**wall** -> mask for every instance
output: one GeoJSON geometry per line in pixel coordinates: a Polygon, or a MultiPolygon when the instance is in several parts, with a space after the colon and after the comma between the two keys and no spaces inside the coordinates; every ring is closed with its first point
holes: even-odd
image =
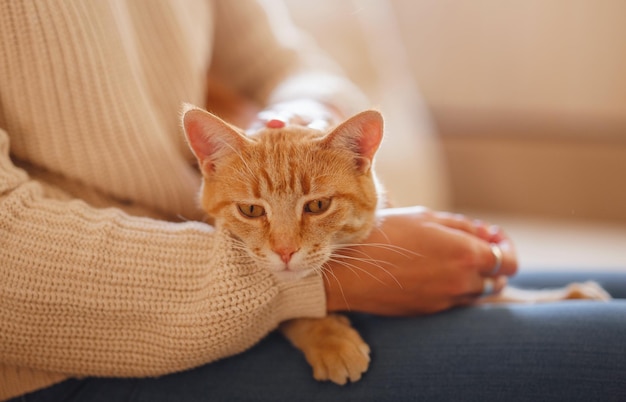
{"type": "Polygon", "coordinates": [[[406,44],[412,72],[432,113],[444,148],[453,194],[453,207],[457,209],[479,209],[509,213],[562,217],[626,221],[626,2],[621,0],[392,0],[406,44]]]}
{"type": "Polygon", "coordinates": [[[392,0],[404,35],[412,69],[429,104],[434,108],[467,108],[506,112],[517,111],[526,113],[575,114],[626,118],[626,2],[621,0],[392,0]]]}
{"type": "MultiPolygon", "coordinates": [[[[372,78],[392,71],[394,85],[378,87],[378,94],[398,87],[419,88],[418,104],[423,101],[431,114],[438,140],[416,156],[424,159],[443,150],[444,161],[414,165],[418,173],[394,172],[405,183],[413,177],[427,177],[434,172],[438,183],[450,182],[451,207],[455,209],[480,209],[508,213],[626,221],[626,27],[626,0],[368,0],[318,1],[286,0],[297,21],[308,30],[347,70],[365,88],[371,87],[372,78]],[[384,52],[386,47],[396,49],[395,53],[384,52]],[[382,4],[388,12],[380,13],[382,4]]],[[[396,107],[399,114],[408,114],[420,108],[404,109],[396,107]]],[[[400,131],[411,131],[409,121],[400,131]]],[[[433,190],[432,179],[424,191],[433,190]]]]}

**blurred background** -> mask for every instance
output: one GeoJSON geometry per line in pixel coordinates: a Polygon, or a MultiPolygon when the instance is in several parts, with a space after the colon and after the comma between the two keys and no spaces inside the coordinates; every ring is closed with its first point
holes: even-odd
{"type": "Polygon", "coordinates": [[[523,269],[605,269],[626,270],[626,1],[619,0],[269,0],[283,2],[297,25],[309,33],[343,68],[385,114],[387,136],[376,165],[396,205],[420,204],[467,214],[502,225],[515,240],[523,269]]]}

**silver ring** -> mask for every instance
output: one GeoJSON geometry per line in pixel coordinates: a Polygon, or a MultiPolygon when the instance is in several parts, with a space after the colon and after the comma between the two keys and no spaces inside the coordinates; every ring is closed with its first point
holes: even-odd
{"type": "Polygon", "coordinates": [[[494,280],[489,278],[485,278],[483,281],[483,290],[481,294],[481,297],[492,295],[494,292],[494,280]]]}
{"type": "Polygon", "coordinates": [[[496,276],[499,272],[501,268],[503,259],[503,254],[501,248],[495,243],[490,243],[490,245],[491,251],[495,258],[495,263],[493,268],[489,275],[492,276],[496,276]]]}

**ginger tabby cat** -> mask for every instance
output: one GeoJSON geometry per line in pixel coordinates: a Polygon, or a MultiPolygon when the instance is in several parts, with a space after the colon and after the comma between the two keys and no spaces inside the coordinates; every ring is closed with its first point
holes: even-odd
{"type": "MultiPolygon", "coordinates": [[[[216,226],[227,230],[258,265],[272,272],[279,281],[296,280],[310,274],[324,274],[324,264],[336,256],[340,247],[362,242],[376,225],[375,212],[383,203],[383,197],[373,171],[373,159],[383,137],[383,119],[379,112],[369,110],[357,114],[328,132],[292,125],[285,127],[262,129],[250,136],[206,111],[188,105],[183,114],[183,126],[190,146],[197,159],[204,178],[201,193],[201,204],[216,226]]],[[[313,369],[314,378],[344,384],[348,381],[358,381],[369,366],[371,350],[343,315],[332,314],[320,319],[295,319],[282,324],[281,330],[294,346],[300,349],[313,369]]],[[[585,298],[604,299],[609,296],[595,284],[573,284],[571,288],[544,293],[529,291],[523,294],[507,292],[488,298],[489,302],[508,301],[520,302],[560,300],[566,298],[585,298]]]]}

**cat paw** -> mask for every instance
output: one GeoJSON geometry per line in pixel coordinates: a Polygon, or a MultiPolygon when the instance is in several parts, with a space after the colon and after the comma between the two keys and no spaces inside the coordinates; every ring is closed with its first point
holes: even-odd
{"type": "Polygon", "coordinates": [[[359,380],[369,367],[370,357],[370,349],[357,332],[351,326],[349,321],[345,316],[337,315],[330,315],[319,319],[296,319],[283,324],[282,329],[287,338],[298,348],[303,352],[307,361],[312,366],[314,379],[321,381],[331,381],[340,385],[345,385],[348,381],[355,382],[359,380]]]}
{"type": "Polygon", "coordinates": [[[361,379],[363,373],[367,371],[370,361],[370,348],[350,325],[346,317],[337,315],[330,315],[324,324],[328,328],[323,328],[316,346],[305,352],[307,360],[312,367],[314,378],[319,381],[331,381],[339,385],[345,385],[348,381],[355,382],[361,379]]]}
{"type": "Polygon", "coordinates": [[[566,287],[566,292],[565,299],[582,299],[602,301],[607,301],[611,299],[610,294],[603,289],[600,285],[592,281],[581,283],[572,283],[566,287]]]}

